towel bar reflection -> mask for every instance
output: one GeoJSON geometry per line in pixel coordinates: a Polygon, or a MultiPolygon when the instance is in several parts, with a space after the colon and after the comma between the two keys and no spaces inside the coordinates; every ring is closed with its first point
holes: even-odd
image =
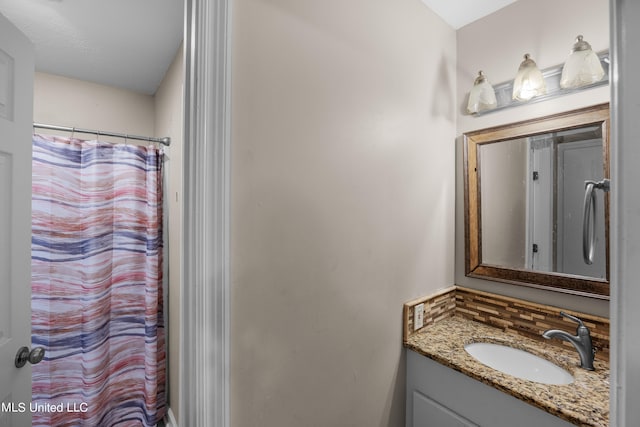
{"type": "Polygon", "coordinates": [[[600,189],[607,193],[610,188],[610,183],[609,179],[604,179],[598,182],[589,180],[585,181],[585,191],[583,211],[583,258],[585,263],[590,265],[593,263],[595,250],[596,218],[596,189],[600,189]]]}

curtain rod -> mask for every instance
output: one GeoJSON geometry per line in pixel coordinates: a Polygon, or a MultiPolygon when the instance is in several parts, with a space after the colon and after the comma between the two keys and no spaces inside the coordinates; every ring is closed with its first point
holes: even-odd
{"type": "Polygon", "coordinates": [[[119,133],[85,129],[72,127],[52,125],[37,123],[33,123],[33,128],[39,128],[53,130],[91,134],[123,138],[125,139],[142,140],[144,141],[160,143],[166,146],[170,146],[170,137],[157,138],[155,137],[149,137],[119,133]]]}

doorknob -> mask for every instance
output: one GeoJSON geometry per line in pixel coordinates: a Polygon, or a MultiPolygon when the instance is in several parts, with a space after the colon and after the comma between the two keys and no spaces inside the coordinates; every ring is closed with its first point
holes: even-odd
{"type": "Polygon", "coordinates": [[[42,361],[44,357],[45,353],[45,349],[42,347],[36,347],[31,350],[27,347],[23,345],[18,351],[15,358],[15,366],[18,368],[24,367],[27,361],[32,364],[36,364],[42,361]]]}

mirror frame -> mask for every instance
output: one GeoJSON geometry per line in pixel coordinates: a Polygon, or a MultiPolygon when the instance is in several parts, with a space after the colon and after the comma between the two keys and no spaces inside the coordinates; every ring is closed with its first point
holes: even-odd
{"type": "Polygon", "coordinates": [[[606,280],[562,273],[542,272],[524,269],[516,269],[482,263],[482,237],[480,208],[481,196],[477,170],[479,165],[478,149],[481,145],[546,133],[573,129],[590,125],[601,126],[603,138],[603,178],[610,178],[609,143],[610,118],[609,104],[606,103],[553,115],[470,132],[464,134],[464,153],[463,157],[464,167],[465,275],[472,277],[497,281],[601,299],[609,299],[609,261],[610,257],[609,232],[609,193],[604,193],[606,260],[606,280]]]}

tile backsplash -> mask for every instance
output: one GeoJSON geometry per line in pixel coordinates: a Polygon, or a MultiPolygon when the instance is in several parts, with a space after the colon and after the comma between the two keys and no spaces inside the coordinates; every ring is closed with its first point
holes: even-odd
{"type": "Polygon", "coordinates": [[[460,316],[540,341],[566,348],[573,348],[568,342],[557,340],[546,340],[541,335],[546,329],[562,329],[572,332],[576,330],[577,324],[560,316],[560,310],[581,318],[590,330],[594,347],[598,350],[595,357],[604,360],[609,360],[609,319],[551,306],[543,305],[522,300],[462,287],[455,286],[443,290],[433,295],[411,301],[405,304],[403,312],[404,340],[421,329],[414,330],[414,306],[424,302],[424,328],[445,318],[455,316],[460,316]]]}

